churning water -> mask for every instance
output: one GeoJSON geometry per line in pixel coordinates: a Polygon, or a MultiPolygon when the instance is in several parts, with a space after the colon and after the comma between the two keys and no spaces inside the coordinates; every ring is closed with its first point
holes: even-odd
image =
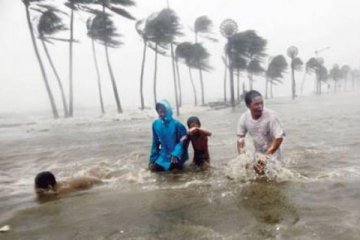
{"type": "MultiPolygon", "coordinates": [[[[127,116],[127,120],[109,117],[88,120],[84,119],[49,121],[30,120],[23,124],[6,116],[0,116],[0,226],[9,225],[12,230],[0,234],[0,239],[199,239],[359,239],[360,233],[360,106],[359,93],[342,93],[344,94],[300,97],[294,101],[287,99],[266,100],[266,106],[278,112],[287,134],[283,147],[284,166],[270,178],[256,179],[253,172],[245,169],[246,156],[237,157],[235,145],[236,124],[240,115],[245,109],[243,105],[236,109],[211,110],[207,109],[198,112],[195,108],[179,117],[184,123],[187,117],[194,114],[200,117],[204,127],[212,131],[213,135],[209,140],[212,168],[204,172],[191,166],[189,162],[183,172],[152,174],[147,169],[147,158],[151,142],[151,123],[154,113],[144,118],[127,116]],[[33,192],[33,179],[37,172],[50,169],[60,179],[82,176],[94,176],[102,179],[104,183],[89,190],[77,192],[46,203],[38,203],[33,192]]],[[[249,150],[251,146],[251,140],[247,138],[249,150]]]]}

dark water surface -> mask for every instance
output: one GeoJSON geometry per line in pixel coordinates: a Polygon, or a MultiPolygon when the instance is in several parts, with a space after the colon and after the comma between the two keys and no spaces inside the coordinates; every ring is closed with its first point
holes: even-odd
{"type": "Polygon", "coordinates": [[[188,164],[184,172],[159,174],[150,173],[146,169],[151,137],[151,120],[114,121],[107,119],[49,121],[15,125],[3,120],[0,129],[0,226],[10,225],[11,231],[0,234],[0,239],[192,239],[351,239],[358,240],[360,235],[360,106],[359,93],[344,93],[339,95],[309,96],[295,100],[283,99],[267,100],[267,107],[277,111],[283,122],[287,135],[283,148],[285,164],[282,173],[273,180],[247,180],[240,170],[234,181],[227,178],[227,169],[237,173],[236,166],[232,165],[236,156],[235,142],[236,124],[244,106],[236,109],[210,110],[185,114],[179,118],[184,122],[190,114],[199,115],[204,127],[211,130],[213,134],[209,141],[209,148],[212,159],[212,168],[208,171],[199,171],[188,164]],[[50,169],[60,179],[82,176],[94,176],[102,179],[104,184],[86,191],[74,193],[46,203],[38,203],[33,193],[33,179],[37,172],[50,169]]]}

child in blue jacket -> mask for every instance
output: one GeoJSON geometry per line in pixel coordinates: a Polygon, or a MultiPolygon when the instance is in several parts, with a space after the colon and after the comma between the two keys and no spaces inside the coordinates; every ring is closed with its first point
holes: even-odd
{"type": "Polygon", "coordinates": [[[167,171],[173,169],[182,169],[185,162],[188,158],[188,154],[187,149],[184,145],[184,141],[180,141],[187,133],[185,126],[177,120],[172,117],[172,109],[168,101],[164,100],[160,100],[156,105],[156,110],[159,116],[159,118],[155,120],[152,125],[152,131],[153,135],[151,151],[149,159],[149,167],[151,171],[167,171]]]}

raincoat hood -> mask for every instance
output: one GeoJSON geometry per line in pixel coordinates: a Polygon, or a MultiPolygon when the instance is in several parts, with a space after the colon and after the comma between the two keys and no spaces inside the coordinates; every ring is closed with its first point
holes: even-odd
{"type": "Polygon", "coordinates": [[[165,118],[162,120],[167,121],[168,121],[172,120],[172,116],[173,114],[172,109],[170,103],[166,100],[160,100],[160,101],[156,103],[156,110],[160,107],[164,109],[165,113],[165,118]]]}

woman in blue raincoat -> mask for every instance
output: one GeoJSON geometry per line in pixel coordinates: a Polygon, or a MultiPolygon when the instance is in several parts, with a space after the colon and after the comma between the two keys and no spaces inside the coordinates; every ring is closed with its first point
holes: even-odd
{"type": "Polygon", "coordinates": [[[160,100],[156,105],[156,110],[159,116],[159,118],[155,120],[152,125],[152,131],[153,135],[151,151],[149,161],[149,166],[150,170],[155,171],[167,171],[175,168],[181,170],[186,160],[188,160],[188,154],[187,150],[184,145],[184,141],[180,141],[187,133],[185,126],[177,120],[172,117],[172,109],[168,101],[164,100],[160,100]]]}

